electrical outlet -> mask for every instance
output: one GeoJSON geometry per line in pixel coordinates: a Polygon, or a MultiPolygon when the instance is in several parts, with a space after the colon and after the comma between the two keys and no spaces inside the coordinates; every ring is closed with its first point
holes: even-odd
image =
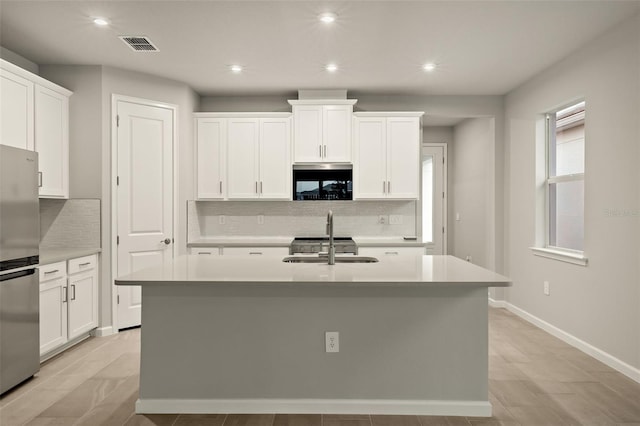
{"type": "Polygon", "coordinates": [[[403,216],[401,215],[390,215],[389,218],[389,223],[392,225],[401,225],[403,222],[403,216]]]}
{"type": "Polygon", "coordinates": [[[387,224],[388,222],[388,216],[384,215],[379,215],[378,218],[378,224],[387,224]]]}
{"type": "Polygon", "coordinates": [[[325,332],[325,351],[328,353],[335,353],[339,352],[339,332],[325,332]]]}
{"type": "Polygon", "coordinates": [[[550,294],[550,288],[549,283],[548,281],[544,281],[543,284],[543,291],[545,295],[549,296],[550,294]]]}
{"type": "Polygon", "coordinates": [[[224,215],[220,215],[219,218],[219,224],[221,225],[225,224],[225,217],[224,215]]]}
{"type": "Polygon", "coordinates": [[[258,224],[264,224],[264,215],[259,215],[258,214],[257,219],[258,224]]]}

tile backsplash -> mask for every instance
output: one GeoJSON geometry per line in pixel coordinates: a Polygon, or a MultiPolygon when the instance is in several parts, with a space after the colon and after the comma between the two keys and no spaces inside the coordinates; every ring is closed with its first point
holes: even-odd
{"type": "Polygon", "coordinates": [[[71,199],[67,200],[45,199],[40,199],[40,250],[66,249],[73,248],[96,248],[101,246],[100,233],[101,229],[100,220],[100,199],[71,199]]]}
{"type": "Polygon", "coordinates": [[[416,201],[385,201],[225,201],[187,201],[188,223],[188,242],[204,237],[225,236],[321,236],[325,234],[326,215],[329,210],[333,210],[335,236],[416,236],[416,201]],[[401,223],[391,225],[389,222],[391,215],[401,223]],[[385,224],[379,224],[379,216],[385,216],[385,224]]]}

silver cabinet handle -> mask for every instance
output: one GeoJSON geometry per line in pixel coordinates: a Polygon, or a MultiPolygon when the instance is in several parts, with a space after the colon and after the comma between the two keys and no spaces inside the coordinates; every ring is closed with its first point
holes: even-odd
{"type": "Polygon", "coordinates": [[[383,181],[383,193],[386,193],[386,183],[387,182],[383,181]]]}
{"type": "Polygon", "coordinates": [[[389,251],[385,252],[385,255],[396,255],[400,254],[396,251],[389,251]]]}
{"type": "Polygon", "coordinates": [[[222,193],[222,181],[220,181],[219,184],[219,192],[222,193]]]}
{"type": "Polygon", "coordinates": [[[164,238],[166,239],[160,241],[160,243],[165,243],[163,244],[169,245],[171,243],[171,239],[167,238],[164,238]]]}
{"type": "Polygon", "coordinates": [[[46,274],[44,275],[51,274],[59,272],[59,271],[57,268],[56,270],[46,271],[43,273],[46,274]]]}
{"type": "Polygon", "coordinates": [[[210,252],[206,252],[200,251],[199,250],[198,255],[209,255],[213,254],[210,252]]]}
{"type": "Polygon", "coordinates": [[[256,180],[255,185],[255,193],[258,194],[258,183],[256,180]]]}
{"type": "Polygon", "coordinates": [[[91,264],[91,262],[87,262],[79,264],[79,268],[80,267],[86,266],[91,264]]]}
{"type": "Polygon", "coordinates": [[[260,181],[260,194],[264,193],[263,192],[263,183],[264,182],[260,181]]]}
{"type": "Polygon", "coordinates": [[[71,285],[72,293],[71,300],[75,300],[76,298],[76,294],[75,287],[76,287],[75,285],[71,285]]]}
{"type": "Polygon", "coordinates": [[[249,252],[249,255],[261,255],[264,253],[260,252],[249,252]]]}
{"type": "Polygon", "coordinates": [[[325,159],[327,156],[327,147],[328,146],[324,145],[324,155],[323,155],[325,159]]]}
{"type": "Polygon", "coordinates": [[[68,301],[67,287],[62,287],[62,290],[63,298],[62,302],[65,303],[68,301]]]}
{"type": "Polygon", "coordinates": [[[387,183],[387,193],[391,193],[391,189],[390,182],[389,180],[387,183]]]}
{"type": "Polygon", "coordinates": [[[322,157],[322,145],[319,145],[319,157],[322,157]]]}
{"type": "Polygon", "coordinates": [[[42,187],[43,185],[43,172],[39,171],[38,174],[38,187],[42,187]]]}

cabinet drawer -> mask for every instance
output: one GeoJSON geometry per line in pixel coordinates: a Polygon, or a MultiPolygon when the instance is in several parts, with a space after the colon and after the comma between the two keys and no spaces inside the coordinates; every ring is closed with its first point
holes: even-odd
{"type": "Polygon", "coordinates": [[[218,247],[192,247],[188,248],[188,254],[193,255],[219,255],[220,253],[220,248],[218,247]]]}
{"type": "Polygon", "coordinates": [[[39,279],[40,283],[64,277],[66,276],[67,272],[66,262],[60,262],[44,265],[39,266],[39,279]]]}
{"type": "Polygon", "coordinates": [[[358,255],[365,256],[386,256],[409,255],[424,255],[425,251],[424,247],[362,247],[358,249],[358,255]]]}
{"type": "Polygon", "coordinates": [[[78,258],[72,259],[68,261],[68,274],[74,274],[80,272],[87,271],[95,269],[97,261],[95,255],[91,255],[78,258]]]}
{"type": "Polygon", "coordinates": [[[224,255],[253,255],[257,256],[264,255],[279,255],[286,256],[290,253],[288,247],[224,247],[222,253],[224,255]]]}

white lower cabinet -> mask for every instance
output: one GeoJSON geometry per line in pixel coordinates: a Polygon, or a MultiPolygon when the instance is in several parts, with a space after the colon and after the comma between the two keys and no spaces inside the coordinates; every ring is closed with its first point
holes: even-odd
{"type": "Polygon", "coordinates": [[[363,256],[370,256],[377,257],[386,256],[409,255],[425,255],[425,247],[358,247],[358,255],[363,256]]]}
{"type": "Polygon", "coordinates": [[[97,254],[46,265],[40,267],[40,354],[43,355],[56,349],[97,327],[98,323],[98,283],[97,254]]]}

